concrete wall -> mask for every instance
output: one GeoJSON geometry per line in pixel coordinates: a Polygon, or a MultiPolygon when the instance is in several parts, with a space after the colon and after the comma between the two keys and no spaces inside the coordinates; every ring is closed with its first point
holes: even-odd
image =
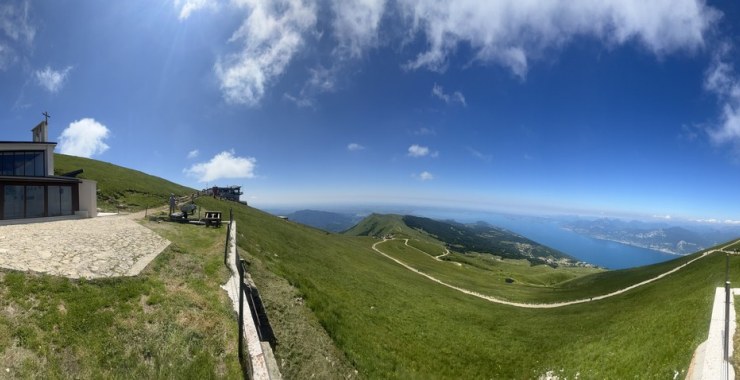
{"type": "Polygon", "coordinates": [[[87,213],[87,217],[93,218],[97,216],[97,185],[96,181],[86,179],[82,179],[82,183],[79,184],[79,210],[87,213]]]}

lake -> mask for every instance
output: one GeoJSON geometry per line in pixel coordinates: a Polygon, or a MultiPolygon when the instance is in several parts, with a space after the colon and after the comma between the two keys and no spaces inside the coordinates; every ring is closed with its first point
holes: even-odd
{"type": "Polygon", "coordinates": [[[483,220],[495,226],[504,228],[517,233],[546,246],[556,249],[580,260],[610,269],[621,269],[647,265],[674,259],[680,256],[604,240],[597,239],[575,233],[562,228],[559,221],[548,218],[480,213],[450,213],[437,211],[432,218],[453,219],[465,223],[483,220]]]}

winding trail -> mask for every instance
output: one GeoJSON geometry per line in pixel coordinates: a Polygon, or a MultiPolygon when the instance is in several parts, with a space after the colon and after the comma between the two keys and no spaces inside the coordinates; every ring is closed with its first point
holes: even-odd
{"type": "MultiPolygon", "coordinates": [[[[553,303],[530,303],[514,302],[486,295],[447,283],[421,271],[389,255],[377,248],[378,245],[387,241],[401,239],[385,239],[372,245],[372,249],[378,253],[402,266],[408,270],[439,284],[466,294],[494,303],[523,308],[540,309],[561,307],[600,300],[618,295],[653,282],[678,271],[686,266],[711,254],[717,252],[721,252],[726,248],[737,242],[735,241],[719,249],[708,251],[700,256],[689,261],[675,268],[649,279],[615,291],[604,295],[570,301],[553,303]]],[[[404,239],[407,246],[408,246],[408,239],[404,239]]],[[[410,246],[410,247],[422,251],[417,248],[410,246]]]]}

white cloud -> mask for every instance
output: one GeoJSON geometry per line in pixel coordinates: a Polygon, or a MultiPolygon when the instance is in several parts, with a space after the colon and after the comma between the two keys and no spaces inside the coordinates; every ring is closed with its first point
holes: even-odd
{"type": "Polygon", "coordinates": [[[188,152],[187,157],[189,159],[193,159],[198,157],[199,155],[199,150],[197,149],[191,150],[193,151],[188,152]]]}
{"type": "Polygon", "coordinates": [[[719,120],[719,124],[709,129],[709,134],[712,141],[717,144],[732,143],[740,146],[740,79],[732,66],[725,61],[725,57],[730,52],[730,45],[723,45],[715,54],[713,58],[712,63],[706,73],[704,84],[705,89],[715,94],[720,102],[722,110],[719,120]]]}
{"type": "Polygon", "coordinates": [[[193,165],[189,168],[183,170],[184,173],[195,178],[200,182],[211,182],[219,179],[234,178],[254,178],[254,171],[256,167],[256,159],[252,157],[241,157],[235,156],[234,150],[222,152],[213,157],[210,161],[193,165]]]}
{"type": "Polygon", "coordinates": [[[202,9],[216,9],[218,6],[217,2],[212,0],[175,0],[174,4],[175,8],[179,8],[179,14],[178,16],[180,20],[184,20],[188,18],[194,12],[198,11],[202,9]]]}
{"type": "MultiPolygon", "coordinates": [[[[692,52],[705,46],[705,37],[722,14],[701,0],[554,0],[550,1],[514,0],[481,1],[475,0],[442,1],[422,0],[230,0],[232,5],[245,11],[247,16],[229,40],[237,46],[235,52],[220,57],[214,66],[224,98],[228,103],[258,106],[269,89],[283,74],[296,55],[310,42],[317,43],[316,49],[331,48],[331,63],[321,62],[318,70],[311,73],[299,95],[286,93],[284,99],[291,99],[301,106],[313,106],[316,94],[336,90],[336,80],[355,70],[354,62],[363,57],[368,50],[384,45],[401,46],[412,58],[403,67],[412,70],[421,68],[443,72],[449,64],[451,56],[457,54],[468,64],[496,64],[504,67],[523,80],[535,61],[548,59],[576,38],[587,38],[611,47],[628,44],[641,46],[644,50],[659,57],[678,51],[692,52]],[[330,25],[330,34],[316,28],[319,16],[327,18],[320,25],[330,25]],[[381,28],[386,20],[401,23],[390,28],[381,28]],[[424,44],[421,51],[411,50],[420,44],[424,44]]],[[[175,0],[183,20],[199,9],[217,7],[215,0],[175,0]]],[[[445,94],[439,91],[440,99],[465,103],[461,93],[445,94]]]]}
{"type": "Polygon", "coordinates": [[[348,143],[347,149],[350,151],[360,151],[365,149],[365,147],[359,144],[355,143],[350,143],[349,145],[348,143]]]}
{"type": "Polygon", "coordinates": [[[110,136],[110,130],[104,125],[91,118],[84,118],[73,122],[63,131],[59,138],[59,142],[58,146],[60,153],[88,158],[94,155],[102,154],[110,147],[103,141],[110,136]]]}
{"type": "Polygon", "coordinates": [[[464,97],[462,93],[458,91],[453,92],[452,94],[448,94],[444,93],[443,87],[435,83],[432,89],[432,95],[433,95],[442,100],[447,104],[455,103],[459,103],[465,106],[467,105],[464,97]]]}
{"type": "Polygon", "coordinates": [[[18,49],[22,50],[31,46],[35,37],[36,30],[30,20],[30,2],[27,0],[19,3],[8,2],[0,5],[0,70],[5,70],[13,64],[18,61],[19,57],[18,49]]]}
{"type": "Polygon", "coordinates": [[[361,57],[364,51],[370,48],[377,46],[378,40],[378,30],[384,10],[386,4],[386,0],[332,0],[332,8],[335,17],[333,22],[334,34],[337,40],[337,47],[335,51],[342,57],[357,58],[361,57]]]}
{"type": "Polygon", "coordinates": [[[265,94],[267,87],[277,78],[281,76],[294,56],[304,45],[304,34],[316,25],[316,5],[308,0],[235,0],[234,3],[241,7],[249,9],[250,14],[231,37],[230,41],[241,45],[240,51],[219,59],[214,68],[219,81],[225,100],[230,103],[247,105],[253,107],[257,106],[265,94]]]}
{"type": "Polygon", "coordinates": [[[415,145],[411,145],[408,149],[408,155],[412,157],[421,157],[425,156],[429,154],[429,148],[427,147],[414,144],[415,145]]]}
{"type": "Polygon", "coordinates": [[[417,179],[422,181],[426,181],[434,179],[434,178],[433,174],[427,171],[422,171],[421,173],[417,175],[413,175],[413,177],[417,179]]]}
{"type": "Polygon", "coordinates": [[[59,71],[51,69],[48,65],[42,70],[35,71],[35,76],[37,83],[51,93],[56,93],[62,88],[66,81],[69,73],[72,69],[71,65],[59,71]]]}
{"type": "Polygon", "coordinates": [[[740,220],[730,220],[732,219],[721,220],[713,218],[709,218],[711,219],[696,219],[692,221],[700,223],[719,224],[740,225],[740,220]]]}
{"type": "Polygon", "coordinates": [[[704,45],[704,35],[721,14],[700,0],[615,0],[593,1],[586,0],[526,1],[516,0],[484,1],[468,0],[446,1],[399,0],[401,13],[405,18],[413,20],[413,31],[425,35],[428,47],[407,64],[408,69],[424,68],[441,71],[447,67],[449,55],[455,53],[460,45],[468,46],[474,53],[473,60],[500,64],[508,68],[518,77],[525,78],[532,58],[537,58],[554,49],[560,48],[572,39],[580,36],[595,37],[610,45],[637,42],[654,54],[660,56],[679,50],[693,50],[704,45]]]}
{"type": "Polygon", "coordinates": [[[422,146],[416,144],[412,144],[408,149],[408,155],[411,157],[425,157],[423,156],[437,157],[439,152],[437,151],[431,151],[428,147],[422,146]]]}

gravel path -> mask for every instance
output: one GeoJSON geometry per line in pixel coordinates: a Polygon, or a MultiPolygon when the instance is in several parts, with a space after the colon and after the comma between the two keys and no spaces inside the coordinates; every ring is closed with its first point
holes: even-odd
{"type": "MultiPolygon", "coordinates": [[[[725,248],[735,243],[735,241],[719,250],[711,250],[675,268],[647,280],[641,282],[607,294],[592,297],[592,298],[579,299],[565,302],[545,303],[526,303],[509,301],[486,295],[447,283],[421,271],[383,252],[377,248],[377,245],[393,239],[385,239],[372,245],[373,250],[407,269],[432,281],[465,294],[473,296],[490,302],[523,308],[554,308],[595,301],[615,296],[655,281],[675,272],[715,252],[721,251],[725,248]]],[[[407,244],[409,239],[404,239],[407,244]]]]}
{"type": "Polygon", "coordinates": [[[94,278],[136,275],[163,250],[171,243],[135,221],[136,217],[144,215],[135,214],[17,225],[0,226],[0,267],[23,271],[32,271],[73,278],[94,278]]]}

